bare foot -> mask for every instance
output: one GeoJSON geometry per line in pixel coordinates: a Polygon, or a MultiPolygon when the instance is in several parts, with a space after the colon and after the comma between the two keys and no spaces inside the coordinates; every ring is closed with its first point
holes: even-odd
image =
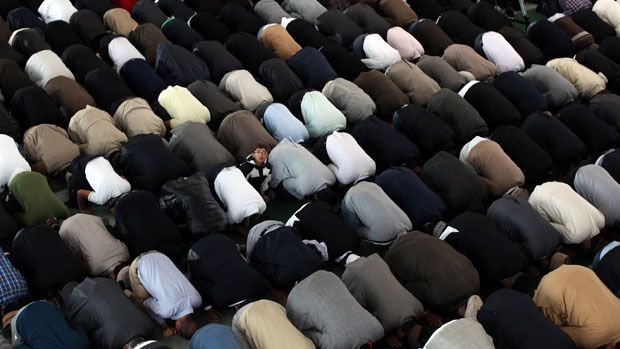
{"type": "MultiPolygon", "coordinates": [[[[442,319],[438,314],[430,312],[426,312],[424,316],[431,326],[438,327],[439,327],[444,324],[443,323],[442,319]]],[[[463,314],[465,310],[465,309],[464,305],[463,308],[463,314]]]]}
{"type": "Polygon", "coordinates": [[[392,334],[385,337],[385,340],[387,344],[390,348],[400,348],[402,347],[402,343],[396,336],[392,334]]]}
{"type": "Polygon", "coordinates": [[[206,313],[208,323],[216,323],[220,321],[221,317],[221,313],[216,309],[212,307],[213,308],[209,309],[206,313]]]}

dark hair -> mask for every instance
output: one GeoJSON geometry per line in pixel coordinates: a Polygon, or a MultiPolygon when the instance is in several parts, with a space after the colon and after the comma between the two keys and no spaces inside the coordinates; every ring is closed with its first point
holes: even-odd
{"type": "Polygon", "coordinates": [[[179,332],[179,335],[183,338],[187,340],[190,340],[198,328],[197,324],[193,318],[193,314],[189,314],[183,321],[181,321],[179,332]]]}
{"type": "Polygon", "coordinates": [[[338,200],[338,195],[330,188],[328,187],[316,193],[316,200],[325,202],[331,205],[332,206],[334,206],[338,200]]]}
{"type": "Polygon", "coordinates": [[[258,144],[254,144],[254,150],[257,149],[261,148],[267,150],[268,153],[270,151],[270,147],[267,144],[263,143],[256,143],[258,144]]]}

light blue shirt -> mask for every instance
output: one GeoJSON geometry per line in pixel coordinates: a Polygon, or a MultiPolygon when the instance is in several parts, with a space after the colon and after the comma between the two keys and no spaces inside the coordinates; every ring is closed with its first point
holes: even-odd
{"type": "Polygon", "coordinates": [[[288,138],[295,143],[301,143],[307,141],[309,138],[309,134],[304,124],[293,115],[285,105],[278,103],[273,103],[267,107],[264,114],[263,121],[268,132],[279,142],[283,139],[288,138]]]}

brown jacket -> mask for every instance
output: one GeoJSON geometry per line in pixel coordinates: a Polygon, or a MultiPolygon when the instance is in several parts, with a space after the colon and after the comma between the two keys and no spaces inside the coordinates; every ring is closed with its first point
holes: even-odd
{"type": "Polygon", "coordinates": [[[277,145],[277,141],[268,133],[252,112],[245,110],[232,113],[225,117],[220,126],[217,135],[218,141],[233,154],[238,162],[243,162],[248,155],[252,153],[257,143],[262,143],[267,145],[269,151],[277,145]]]}
{"type": "Polygon", "coordinates": [[[543,277],[534,295],[533,300],[542,311],[544,315],[562,330],[569,335],[579,348],[596,348],[604,346],[610,343],[620,343],[620,301],[604,284],[591,269],[576,265],[564,265],[543,277]]]}
{"type": "Polygon", "coordinates": [[[425,106],[432,96],[440,90],[441,88],[438,83],[427,75],[419,68],[416,65],[405,60],[402,60],[389,67],[386,71],[386,76],[408,96],[410,102],[421,106],[425,106]]]}
{"type": "Polygon", "coordinates": [[[266,47],[273,51],[275,55],[285,61],[289,60],[294,55],[301,50],[301,46],[297,43],[284,27],[278,24],[272,24],[264,27],[258,40],[266,47]]]}
{"type": "Polygon", "coordinates": [[[484,140],[475,145],[469,152],[468,161],[474,168],[491,193],[496,196],[500,196],[512,187],[523,185],[525,179],[522,171],[510,158],[497,143],[491,140],[484,140]]]}
{"type": "Polygon", "coordinates": [[[468,46],[460,44],[452,44],[444,51],[443,58],[446,61],[458,71],[467,71],[473,74],[477,80],[483,81],[488,79],[497,75],[497,66],[484,58],[474,51],[474,49],[468,46]]]}
{"type": "Polygon", "coordinates": [[[128,11],[122,8],[114,8],[109,10],[104,14],[103,19],[105,26],[111,30],[125,37],[127,37],[131,31],[135,30],[138,26],[138,23],[133,19],[128,11]]]}
{"type": "Polygon", "coordinates": [[[390,18],[393,25],[396,26],[404,26],[408,25],[412,23],[418,19],[418,17],[414,10],[405,2],[401,0],[381,0],[379,4],[382,11],[390,18]]]}
{"type": "Polygon", "coordinates": [[[54,101],[58,105],[62,108],[67,116],[70,117],[87,106],[96,106],[96,103],[94,99],[87,91],[84,87],[74,80],[64,76],[59,76],[52,79],[45,85],[44,89],[46,92],[54,101]]]}

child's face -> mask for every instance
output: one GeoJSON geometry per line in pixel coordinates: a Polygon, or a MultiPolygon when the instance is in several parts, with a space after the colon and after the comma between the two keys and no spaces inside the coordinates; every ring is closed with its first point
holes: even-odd
{"type": "Polygon", "coordinates": [[[268,157],[268,153],[266,149],[262,148],[256,148],[252,154],[256,165],[262,165],[267,161],[268,157]]]}

